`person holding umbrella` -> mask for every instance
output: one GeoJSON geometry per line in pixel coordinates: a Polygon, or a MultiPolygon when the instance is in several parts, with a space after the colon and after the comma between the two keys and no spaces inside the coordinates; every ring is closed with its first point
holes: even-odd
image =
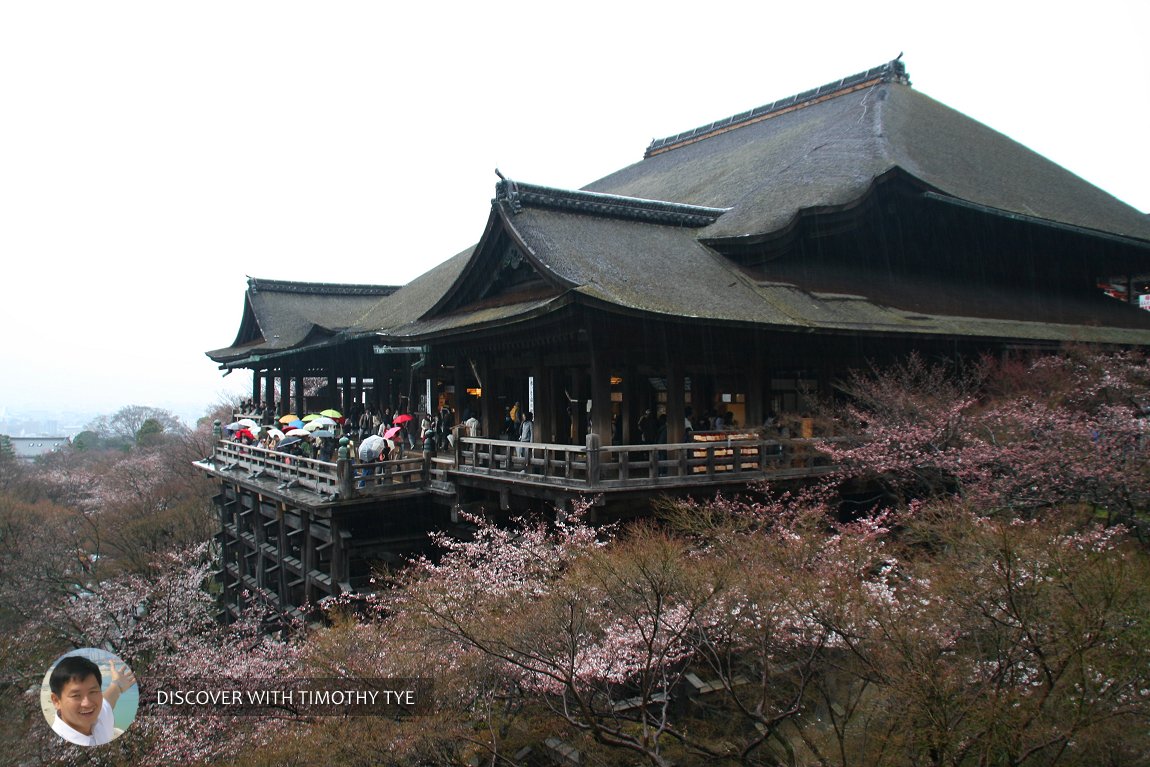
{"type": "MultiPolygon", "coordinates": [[[[358,454],[361,463],[367,464],[379,462],[383,459],[381,454],[386,446],[388,441],[383,437],[378,435],[370,435],[363,440],[359,447],[358,454]]],[[[368,467],[364,467],[362,471],[362,475],[365,479],[373,474],[373,468],[368,467]]],[[[364,487],[365,481],[361,480],[358,487],[364,487]]]]}
{"type": "Polygon", "coordinates": [[[401,437],[401,441],[405,442],[410,449],[414,449],[414,441],[408,427],[408,423],[412,421],[413,417],[409,414],[404,413],[394,417],[394,425],[402,427],[401,437]]]}
{"type": "Polygon", "coordinates": [[[380,460],[380,455],[387,441],[384,437],[377,435],[370,435],[363,440],[359,447],[358,454],[360,461],[364,463],[376,462],[380,460]]]}

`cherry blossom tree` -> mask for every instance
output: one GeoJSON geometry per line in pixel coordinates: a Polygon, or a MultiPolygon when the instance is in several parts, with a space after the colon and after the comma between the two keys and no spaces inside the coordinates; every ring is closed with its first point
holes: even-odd
{"type": "Polygon", "coordinates": [[[1105,513],[1110,521],[1139,526],[1138,512],[1150,498],[1150,465],[1147,460],[1145,404],[1150,401],[1150,366],[1136,355],[1076,350],[1063,356],[1043,356],[1028,363],[984,361],[973,370],[960,374],[943,365],[930,366],[914,355],[906,363],[852,378],[845,388],[853,397],[841,420],[848,432],[855,430],[860,441],[846,444],[829,442],[824,446],[854,486],[877,488],[888,505],[903,506],[909,499],[946,495],[962,496],[982,508],[1004,508],[1022,512],[1054,504],[1085,503],[1105,513]]]}

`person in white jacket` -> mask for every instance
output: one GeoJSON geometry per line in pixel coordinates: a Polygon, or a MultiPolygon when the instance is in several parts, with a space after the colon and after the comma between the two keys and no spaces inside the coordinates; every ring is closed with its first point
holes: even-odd
{"type": "MultiPolygon", "coordinates": [[[[520,427],[520,431],[518,439],[521,443],[529,443],[534,441],[534,435],[533,412],[527,411],[524,415],[524,419],[520,427]]],[[[523,458],[527,456],[527,448],[521,447],[519,450],[519,457],[523,458]]]]}

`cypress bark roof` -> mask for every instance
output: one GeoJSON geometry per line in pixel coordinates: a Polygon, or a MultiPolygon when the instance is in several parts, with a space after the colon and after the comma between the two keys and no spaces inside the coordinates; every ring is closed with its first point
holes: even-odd
{"type": "Polygon", "coordinates": [[[252,356],[279,352],[321,343],[347,330],[359,327],[359,321],[367,311],[399,289],[393,286],[298,282],[249,278],[240,328],[231,346],[207,352],[207,356],[221,363],[252,356]]]}
{"type": "MultiPolygon", "coordinates": [[[[614,310],[636,311],[677,321],[682,319],[765,327],[801,332],[869,333],[1044,342],[1086,342],[1128,345],[1150,345],[1150,314],[1107,298],[1099,291],[1021,298],[1010,290],[963,289],[919,277],[903,290],[899,279],[874,284],[866,295],[853,294],[846,288],[863,270],[838,275],[820,287],[810,277],[781,282],[756,278],[696,239],[696,229],[589,215],[577,211],[523,206],[516,213],[497,199],[494,217],[548,278],[555,293],[538,299],[467,305],[385,329],[383,334],[410,341],[429,341],[442,334],[535,320],[540,314],[575,301],[614,310]]],[[[480,259],[482,243],[471,257],[480,259]]],[[[466,266],[485,268],[478,262],[466,266]]]]}
{"type": "MultiPolygon", "coordinates": [[[[1150,314],[1103,297],[1081,278],[1057,294],[1021,301],[1008,290],[961,294],[923,305],[922,296],[948,291],[945,282],[906,287],[923,274],[867,279],[868,259],[859,260],[850,291],[829,272],[772,263],[769,269],[731,260],[740,248],[754,248],[791,229],[803,214],[859,210],[891,179],[920,199],[946,203],[1011,225],[1066,231],[1060,268],[1070,269],[1081,244],[1105,243],[1121,250],[1121,257],[1103,261],[1096,248],[1087,269],[1109,262],[1150,272],[1150,218],[1018,143],[912,89],[898,60],[825,86],[652,143],[643,160],[575,191],[500,180],[481,242],[401,288],[250,281],[241,330],[231,347],[207,353],[217,361],[234,364],[258,361],[258,356],[369,335],[424,342],[474,329],[526,322],[577,301],[608,310],[791,330],[1150,345],[1150,314]]],[[[1024,257],[1037,264],[1048,254],[1032,243],[1024,257]]]]}
{"type": "Polygon", "coordinates": [[[877,179],[897,168],[944,195],[991,208],[1150,242],[1150,218],[1017,142],[911,88],[904,72],[893,63],[732,118],[653,143],[644,160],[583,187],[590,191],[732,209],[699,234],[702,239],[742,238],[766,235],[785,228],[802,210],[844,207],[863,197],[877,179]]]}

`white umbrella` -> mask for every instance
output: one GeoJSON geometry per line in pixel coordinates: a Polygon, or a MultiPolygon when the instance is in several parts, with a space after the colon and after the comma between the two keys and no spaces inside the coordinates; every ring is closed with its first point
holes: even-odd
{"type": "Polygon", "coordinates": [[[383,437],[376,435],[372,435],[365,438],[361,444],[358,452],[360,460],[364,462],[370,462],[377,459],[386,441],[383,437]]]}
{"type": "Polygon", "coordinates": [[[261,425],[253,419],[248,418],[244,418],[237,421],[236,423],[241,424],[246,427],[250,429],[256,429],[261,425]]]}
{"type": "Polygon", "coordinates": [[[282,439],[286,436],[283,431],[277,428],[272,427],[267,430],[267,432],[269,435],[278,439],[282,439]]]}
{"type": "Polygon", "coordinates": [[[324,427],[335,426],[336,422],[332,419],[327,417],[321,417],[308,422],[304,427],[305,429],[312,430],[319,429],[324,427]]]}
{"type": "Polygon", "coordinates": [[[286,432],[285,436],[290,437],[294,436],[297,437],[311,436],[310,432],[304,429],[294,429],[286,432]]]}

